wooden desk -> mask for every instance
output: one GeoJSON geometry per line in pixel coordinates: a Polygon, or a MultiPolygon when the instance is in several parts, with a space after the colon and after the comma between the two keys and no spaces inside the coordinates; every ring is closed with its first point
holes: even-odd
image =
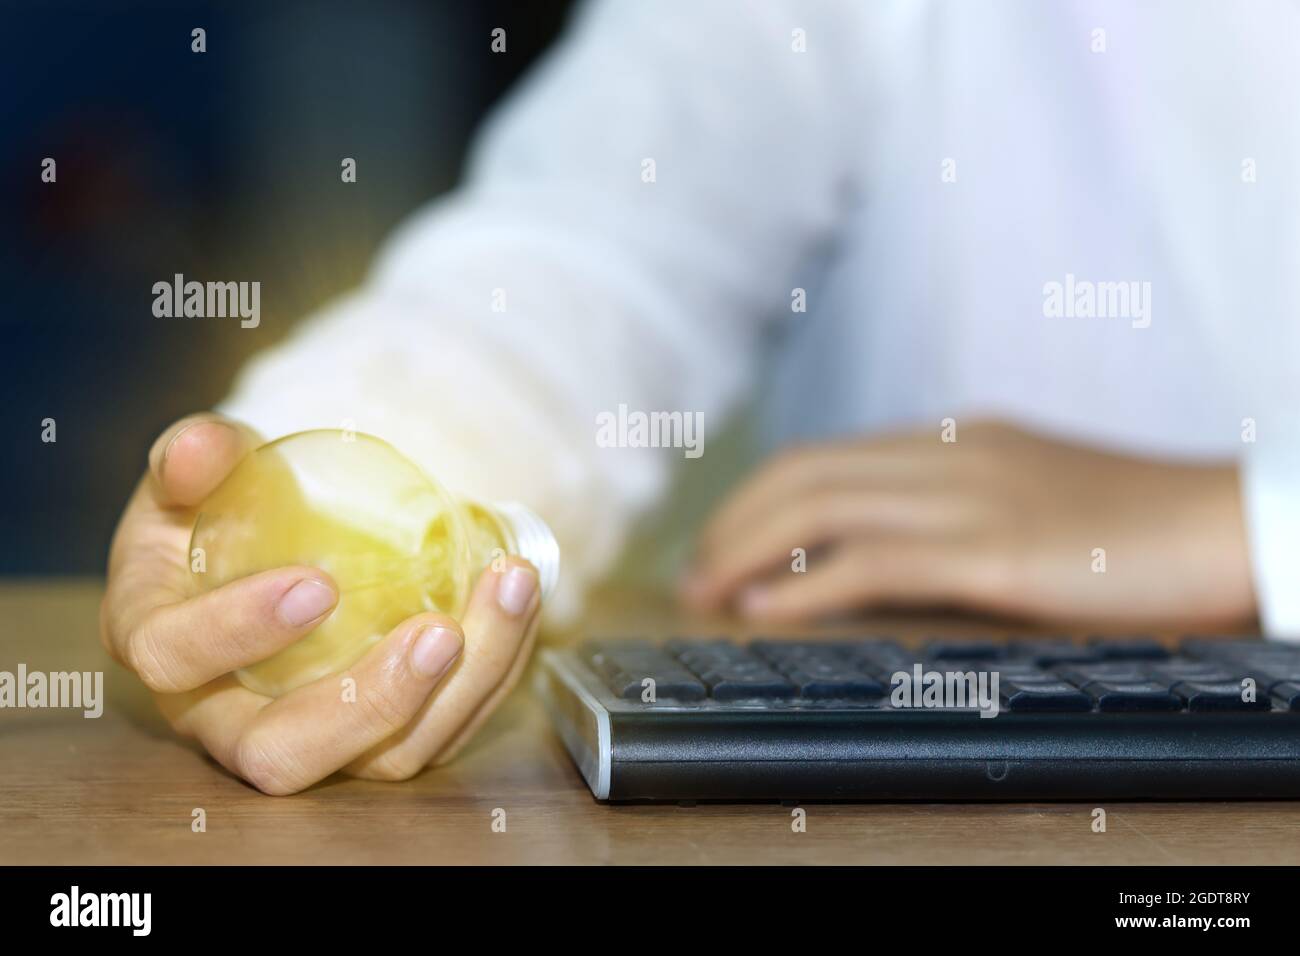
{"type": "MultiPolygon", "coordinates": [[[[807,832],[792,833],[789,808],[778,805],[606,806],[594,801],[528,690],[517,692],[457,762],[399,785],[334,779],[295,797],[270,798],[250,789],[172,735],[139,683],[107,659],[95,637],[100,584],[86,581],[0,583],[0,670],[104,670],[107,705],[99,720],[66,710],[0,710],[0,864],[275,863],[633,863],[883,863],[1292,864],[1300,862],[1300,803],[1110,804],[1106,834],[1090,831],[1092,804],[995,805],[991,804],[807,805],[807,832]],[[193,809],[206,810],[207,832],[191,832],[193,809]],[[492,832],[492,812],[506,810],[506,833],[492,832]]],[[[666,612],[623,601],[605,603],[596,620],[667,623],[666,612]]]]}

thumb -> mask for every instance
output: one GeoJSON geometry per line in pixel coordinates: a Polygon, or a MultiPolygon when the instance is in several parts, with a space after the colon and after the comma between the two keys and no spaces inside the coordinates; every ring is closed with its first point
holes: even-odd
{"type": "Polygon", "coordinates": [[[198,504],[211,493],[249,451],[260,443],[258,435],[247,426],[213,413],[200,413],[179,420],[164,431],[154,443],[149,453],[149,470],[154,491],[160,505],[164,507],[191,507],[198,504]]]}

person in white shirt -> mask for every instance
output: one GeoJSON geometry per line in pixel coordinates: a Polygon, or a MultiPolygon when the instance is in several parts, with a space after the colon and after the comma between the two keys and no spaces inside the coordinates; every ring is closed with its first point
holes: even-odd
{"type": "Polygon", "coordinates": [[[566,38],[482,132],[465,184],[415,217],[389,244],[367,284],[251,363],[217,414],[185,420],[161,437],[115,540],[104,614],[105,642],[154,689],[177,729],[197,735],[221,762],[267,792],[293,792],[340,768],[365,777],[403,778],[454,753],[515,680],[537,632],[536,576],[524,561],[485,574],[462,622],[426,615],[398,629],[357,665],[375,705],[348,713],[311,685],[270,703],[226,675],[302,636],[334,606],[333,583],[312,568],[273,570],[188,601],[179,589],[190,510],[255,440],[348,421],[391,442],[454,489],[524,502],[549,520],[564,549],[564,582],[548,610],[568,618],[618,555],[635,520],[661,504],[675,468],[708,466],[673,449],[602,447],[595,424],[620,408],[698,416],[707,433],[757,392],[773,459],[742,485],[702,531],[683,594],[691,603],[780,621],[896,604],[947,606],[1077,622],[1241,627],[1257,616],[1272,637],[1300,636],[1300,264],[1300,65],[1300,8],[1292,4],[1000,2],[606,2],[589,4],[566,38]]]}

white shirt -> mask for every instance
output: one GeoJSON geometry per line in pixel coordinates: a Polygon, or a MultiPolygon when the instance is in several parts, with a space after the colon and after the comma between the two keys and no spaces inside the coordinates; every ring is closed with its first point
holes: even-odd
{"type": "Polygon", "coordinates": [[[223,409],[271,435],[349,421],[392,442],[455,490],[525,501],[551,521],[565,553],[562,615],[617,555],[632,521],[662,498],[673,467],[708,467],[669,449],[598,448],[595,418],[618,407],[702,413],[707,439],[741,398],[760,387],[771,442],[925,425],[981,412],[1152,457],[1240,460],[1261,615],[1270,634],[1300,636],[1300,42],[1300,4],[1186,2],[733,2],[606,2],[593,4],[482,133],[464,186],[417,215],[393,238],[367,285],[252,362],[223,409]],[[1096,290],[1104,316],[1087,317],[1086,302],[1051,303],[1053,285],[1080,296],[1096,290]]]}

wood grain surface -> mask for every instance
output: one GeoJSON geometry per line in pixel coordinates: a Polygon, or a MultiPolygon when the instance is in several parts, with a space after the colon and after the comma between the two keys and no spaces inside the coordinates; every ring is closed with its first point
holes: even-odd
{"type": "MultiPolygon", "coordinates": [[[[593,799],[528,689],[517,690],[458,761],[397,785],[335,778],[295,797],[263,797],[170,733],[141,686],[101,651],[95,633],[101,582],[91,580],[45,581],[34,579],[0,583],[0,670],[103,670],[107,703],[99,720],[66,710],[0,710],[0,864],[250,863],[535,864],[948,864],[975,863],[1291,864],[1300,862],[1300,802],[1107,804],[1108,832],[1093,833],[1091,804],[807,804],[807,832],[791,832],[791,808],[777,804],[711,805],[602,805],[593,799]],[[196,807],[206,811],[206,833],[190,829],[196,807]],[[493,812],[505,810],[506,832],[493,832],[493,812]]],[[[665,601],[642,595],[604,596],[588,619],[592,629],[632,633],[712,629],[725,622],[680,620],[665,601]]],[[[997,630],[987,623],[932,619],[866,622],[854,630],[961,634],[997,630]]]]}

